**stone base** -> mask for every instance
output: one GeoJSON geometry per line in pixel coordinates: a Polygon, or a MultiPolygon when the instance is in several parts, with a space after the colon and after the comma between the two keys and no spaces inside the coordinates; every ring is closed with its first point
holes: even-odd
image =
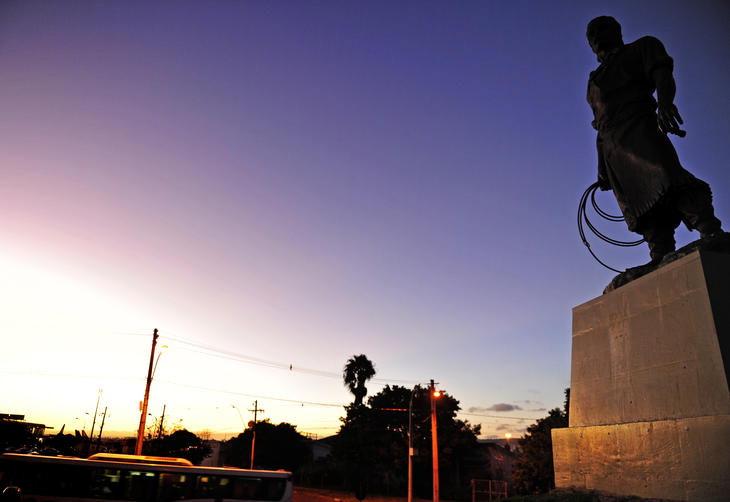
{"type": "Polygon", "coordinates": [[[700,251],[688,255],[618,289],[573,308],[573,325],[571,374],[570,427],[604,425],[718,415],[730,415],[730,392],[728,386],[730,371],[730,255],[700,251]]]}
{"type": "Polygon", "coordinates": [[[553,453],[557,487],[595,490],[622,495],[634,495],[648,498],[689,501],[730,501],[730,292],[730,254],[698,249],[617,289],[574,308],[569,428],[553,430],[553,453]]]}
{"type": "Polygon", "coordinates": [[[730,414],[690,418],[556,429],[552,432],[556,486],[602,491],[614,494],[657,499],[706,502],[730,500],[730,414]]]}

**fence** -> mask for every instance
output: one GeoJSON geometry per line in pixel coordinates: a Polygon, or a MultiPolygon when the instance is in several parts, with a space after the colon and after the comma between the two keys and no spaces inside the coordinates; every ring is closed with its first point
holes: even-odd
{"type": "Polygon", "coordinates": [[[508,484],[506,481],[498,480],[494,480],[472,479],[471,482],[472,502],[491,501],[496,501],[504,499],[508,497],[508,484]]]}

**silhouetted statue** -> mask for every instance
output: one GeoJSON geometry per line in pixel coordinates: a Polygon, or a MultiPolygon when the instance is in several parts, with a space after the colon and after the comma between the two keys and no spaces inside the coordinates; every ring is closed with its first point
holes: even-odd
{"type": "Polygon", "coordinates": [[[613,17],[601,16],[590,21],[587,28],[588,41],[600,64],[589,76],[587,99],[594,113],[593,127],[597,130],[598,179],[601,189],[613,191],[630,230],[642,235],[649,245],[651,264],[657,264],[666,254],[675,250],[674,231],[682,221],[690,230],[697,229],[705,240],[721,235],[721,221],[714,216],[710,186],[684,169],[667,135],[671,133],[682,137],[686,134],[679,127],[683,122],[674,103],[676,88],[673,76],[673,61],[659,40],[648,35],[628,44],[624,44],[619,23],[613,17]],[[657,100],[652,96],[656,90],[657,100]]]}

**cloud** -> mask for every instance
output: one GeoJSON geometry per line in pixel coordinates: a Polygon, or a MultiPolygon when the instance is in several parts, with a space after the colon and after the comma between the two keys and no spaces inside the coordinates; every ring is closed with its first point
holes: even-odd
{"type": "Polygon", "coordinates": [[[503,412],[518,411],[523,409],[520,406],[515,404],[502,403],[498,403],[488,407],[470,407],[468,410],[469,413],[494,412],[503,412]]]}
{"type": "Polygon", "coordinates": [[[544,403],[540,401],[526,399],[528,400],[524,400],[516,401],[517,402],[523,403],[528,406],[533,406],[540,407],[544,406],[544,403]]]}
{"type": "Polygon", "coordinates": [[[545,408],[536,408],[534,409],[530,409],[527,411],[534,412],[543,412],[548,410],[545,408]]]}
{"type": "Polygon", "coordinates": [[[511,427],[505,424],[500,424],[502,425],[497,426],[495,430],[498,431],[502,431],[511,429],[511,427]]]}
{"type": "Polygon", "coordinates": [[[501,412],[506,412],[518,410],[523,410],[519,405],[515,405],[506,403],[498,403],[493,405],[486,410],[490,411],[501,412]]]}

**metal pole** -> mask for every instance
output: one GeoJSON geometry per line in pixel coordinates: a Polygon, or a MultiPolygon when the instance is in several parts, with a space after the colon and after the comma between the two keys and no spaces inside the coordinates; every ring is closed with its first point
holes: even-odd
{"type": "Polygon", "coordinates": [[[164,429],[163,430],[166,410],[166,404],[163,405],[163,410],[158,430],[157,438],[159,441],[162,437],[164,429]]]}
{"type": "Polygon", "coordinates": [[[89,435],[88,442],[86,450],[87,455],[90,453],[93,440],[93,437],[95,428],[95,424],[98,413],[99,404],[102,393],[102,388],[98,389],[97,398],[95,409],[91,430],[89,435]]]}
{"type": "Polygon", "coordinates": [[[433,380],[430,380],[430,387],[431,421],[432,447],[432,475],[433,479],[432,483],[433,487],[433,502],[439,502],[439,476],[438,453],[437,424],[436,406],[434,393],[435,391],[435,384],[433,380]]]}
{"type": "Polygon", "coordinates": [[[99,451],[103,430],[105,424],[105,420],[107,415],[108,406],[105,406],[104,411],[102,417],[102,421],[100,426],[99,433],[97,439],[96,448],[97,452],[99,451]]]}
{"type": "Polygon", "coordinates": [[[158,336],[158,330],[154,328],[149,365],[144,396],[141,412],[136,444],[135,447],[135,455],[141,455],[144,438],[144,433],[148,408],[149,396],[152,379],[154,358],[158,336]]]}
{"type": "Polygon", "coordinates": [[[408,418],[408,491],[407,502],[413,502],[413,458],[414,454],[413,445],[412,422],[412,411],[414,394],[419,385],[415,385],[411,392],[409,403],[408,418]]]}

